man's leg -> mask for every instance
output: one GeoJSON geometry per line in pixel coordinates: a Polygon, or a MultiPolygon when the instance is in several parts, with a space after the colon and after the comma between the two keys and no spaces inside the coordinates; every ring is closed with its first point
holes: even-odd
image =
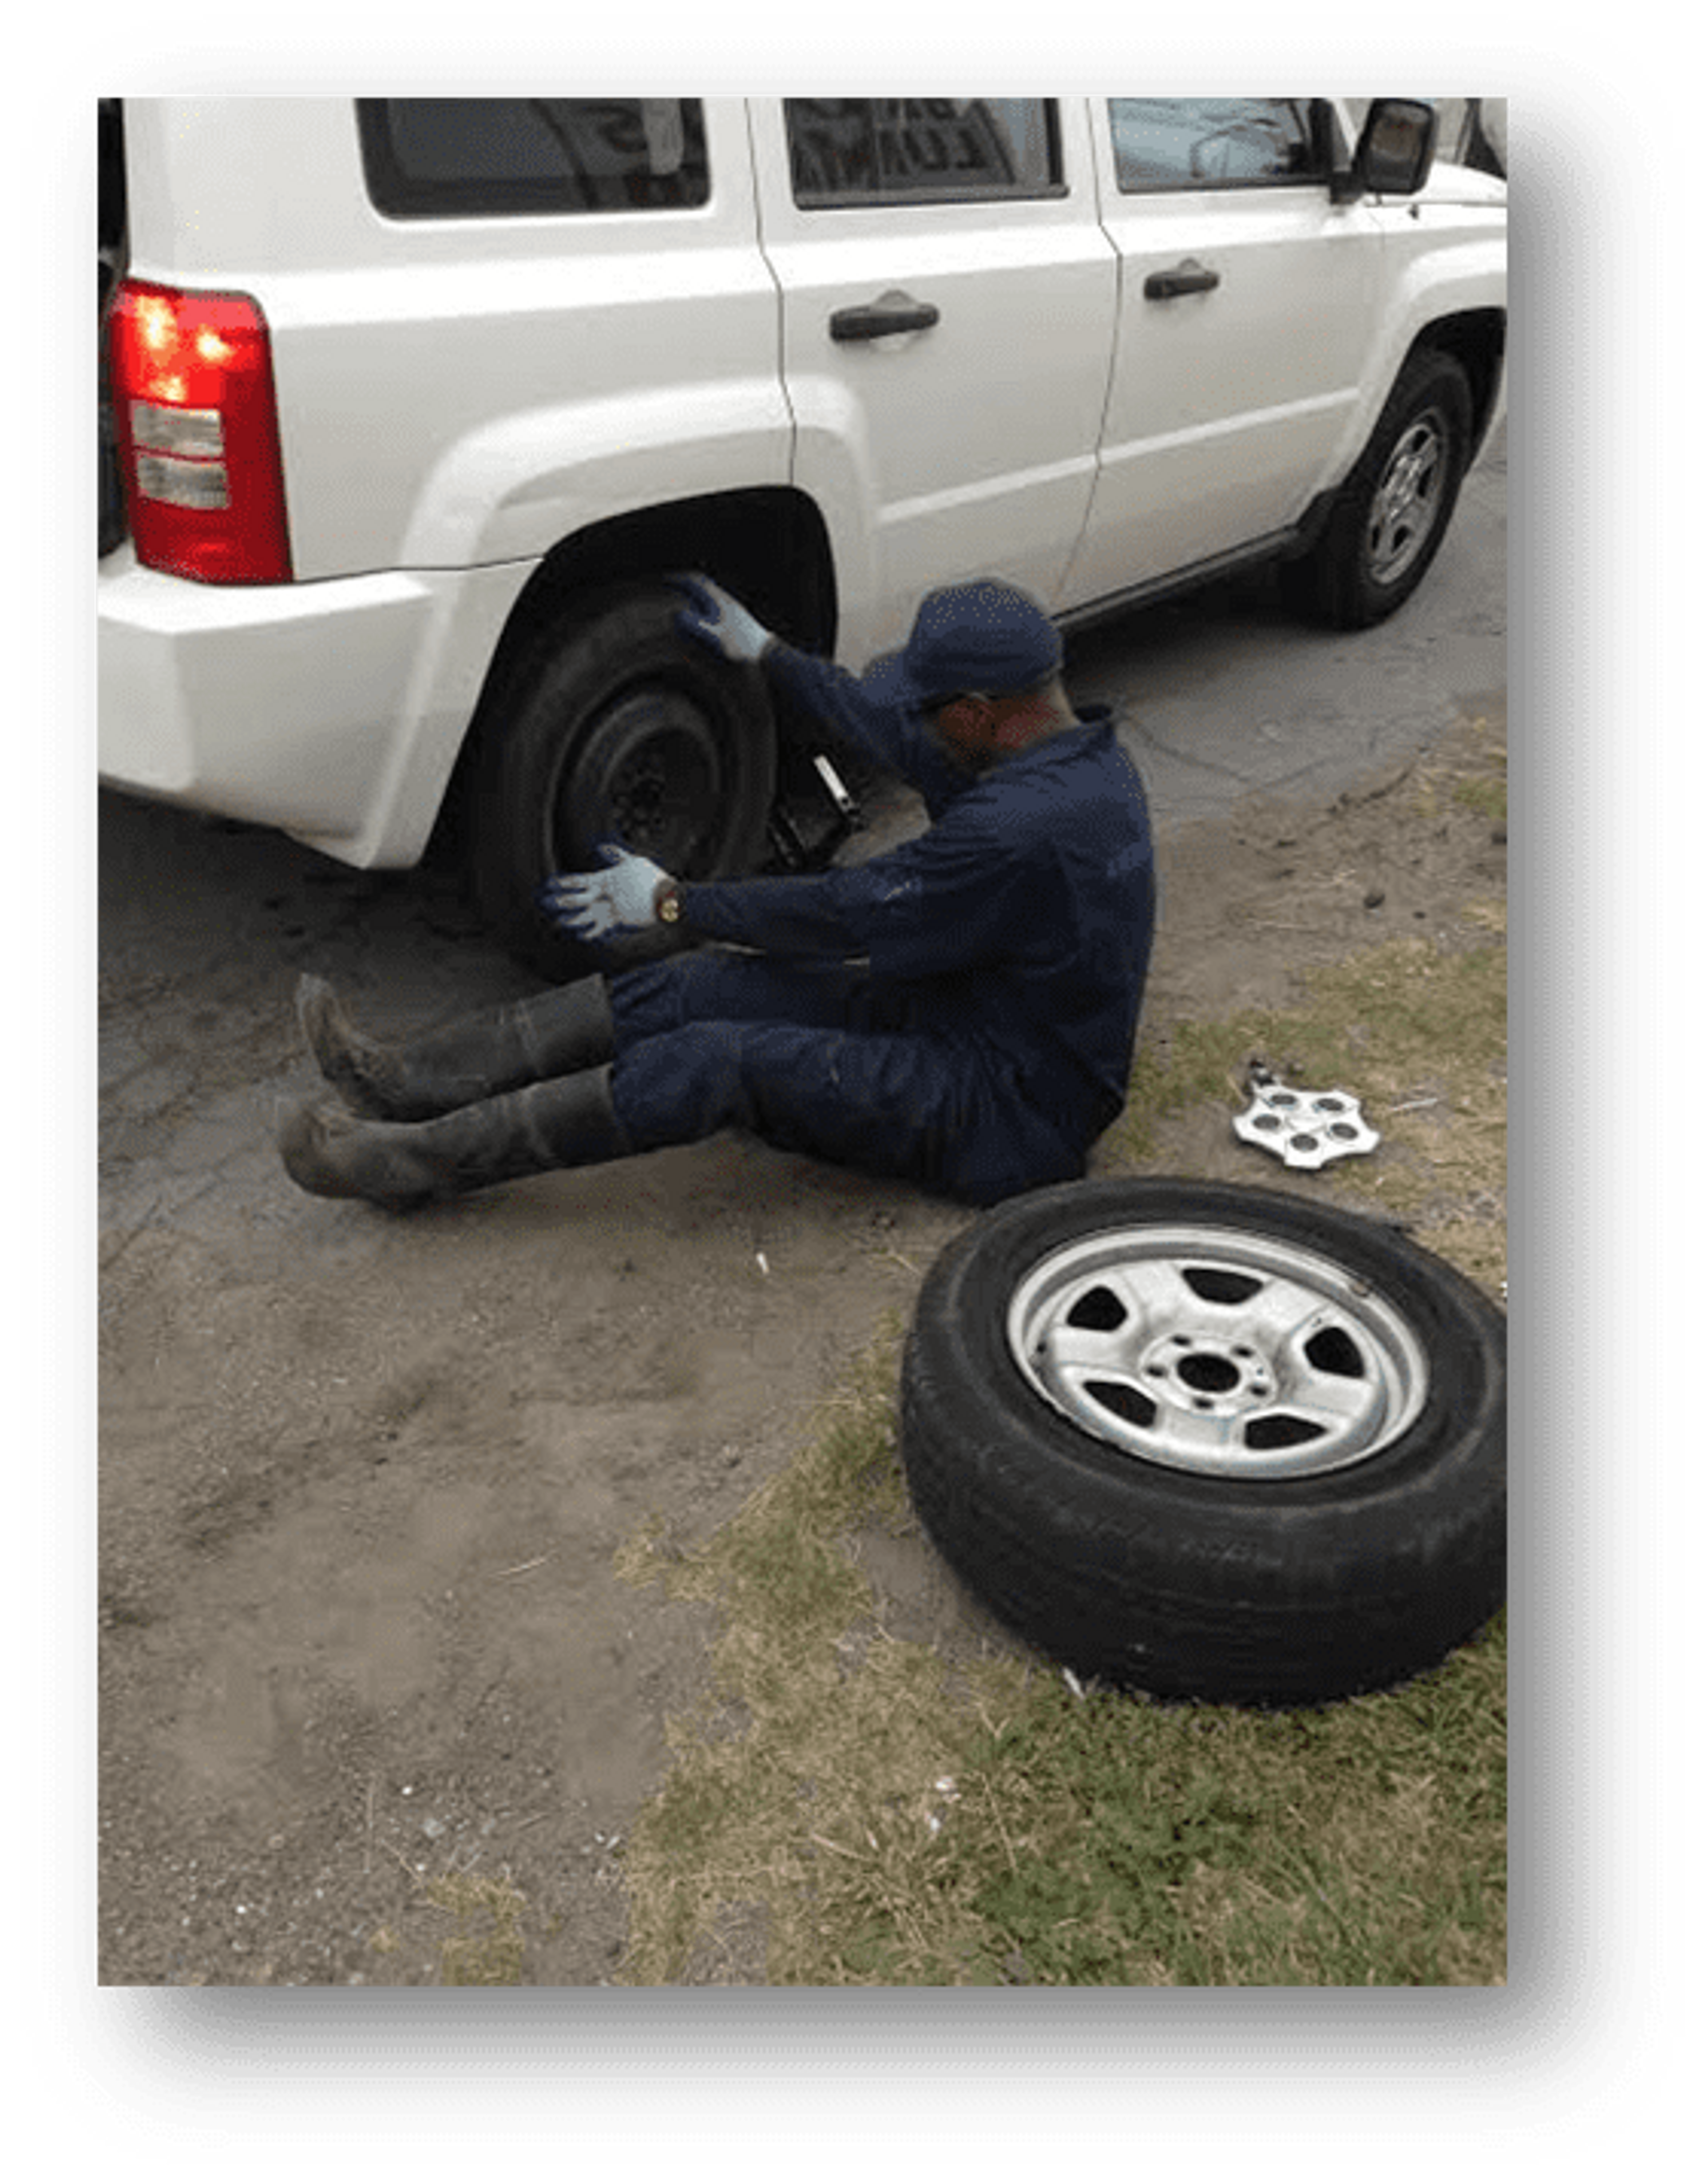
{"type": "Polygon", "coordinates": [[[298,1017],[322,1073],[356,1113],[379,1120],[424,1120],[538,1080],[572,1075],[609,1060],[613,1051],[613,1023],[605,979],[597,975],[491,1010],[481,1011],[404,1043],[385,1045],[356,1032],[327,981],[304,974],[297,989],[298,1017]]]}
{"type": "Polygon", "coordinates": [[[772,1017],[826,1024],[856,1021],[864,977],[838,966],[783,967],[752,957],[706,951],[605,978],[600,973],[497,1008],[479,1011],[403,1042],[381,1043],[357,1031],[328,981],[304,973],[297,989],[298,1018],[321,1072],[354,1113],[379,1120],[422,1121],[527,1084],[591,1068],[612,1058],[619,1016],[628,1040],[699,1017],[737,1019],[772,1017]]]}
{"type": "Polygon", "coordinates": [[[327,1106],[296,1106],[284,1117],[277,1139],[284,1166],[299,1187],[318,1196],[359,1199],[398,1213],[527,1176],[617,1158],[634,1150],[612,1106],[608,1065],[513,1089],[424,1122],[404,1123],[360,1119],[327,1106]]]}
{"type": "Polygon", "coordinates": [[[1031,1104],[1016,1075],[921,1013],[915,998],[881,989],[861,969],[710,953],[641,970],[611,982],[617,1044],[612,1094],[636,1150],[694,1139],[726,1124],[745,1128],[776,1145],[869,1173],[900,1177],[979,1205],[1083,1173],[1085,1150],[1031,1104]]]}
{"type": "Polygon", "coordinates": [[[777,1148],[855,1169],[928,1184],[944,1181],[964,1102],[963,1066],[948,1051],[922,1039],[866,1034],[812,1025],[733,1021],[692,1023],[619,1048],[611,1072],[612,1104],[636,1152],[696,1141],[725,1128],[744,1128],[777,1148]]]}
{"type": "Polygon", "coordinates": [[[904,1028],[907,1019],[872,986],[868,972],[840,963],[788,961],[738,951],[708,949],[614,975],[608,983],[616,1050],[694,1022],[779,1022],[809,1028],[866,1032],[904,1028]]]}
{"type": "Polygon", "coordinates": [[[365,1121],[325,1108],[297,1107],[285,1117],[278,1144],[292,1179],[315,1195],[362,1199],[396,1212],[549,1170],[573,1167],[702,1139],[727,1127],[743,1127],[777,1146],[863,1170],[928,1183],[941,1178],[951,1144],[958,1089],[945,1055],[933,1053],[925,1042],[763,1022],[689,1023],[627,1045],[611,1065],[511,1090],[419,1123],[365,1121]]]}
{"type": "Polygon", "coordinates": [[[981,1203],[1081,1170],[1081,1161],[1017,1099],[999,1094],[961,1043],[924,1034],[847,1029],[846,1023],[883,1012],[858,974],[770,966],[757,959],[722,958],[687,980],[637,972],[611,983],[616,1054],[613,1064],[526,1086],[421,1123],[365,1123],[303,1108],[287,1119],[279,1140],[287,1168],[302,1188],[322,1195],[364,1198],[397,1212],[526,1175],[696,1141],[727,1127],[744,1128],[779,1149],[943,1190],[981,1203]],[[707,1022],[686,1013],[714,1000],[753,1013],[707,1022]],[[761,1011],[787,1001],[814,1022],[776,1022],[761,1011]]]}

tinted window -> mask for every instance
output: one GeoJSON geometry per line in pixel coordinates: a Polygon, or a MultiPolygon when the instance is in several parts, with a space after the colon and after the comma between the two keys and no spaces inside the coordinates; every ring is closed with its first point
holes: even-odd
{"type": "Polygon", "coordinates": [[[381,211],[402,217],[622,211],[698,205],[708,198],[708,177],[700,102],[688,99],[382,99],[358,101],[362,149],[370,193],[381,211]]]}
{"type": "Polygon", "coordinates": [[[125,228],[125,177],[121,101],[116,98],[101,98],[98,103],[98,250],[116,256],[122,248],[125,228]]]}
{"type": "Polygon", "coordinates": [[[1045,99],[894,99],[786,100],[785,108],[794,198],[803,208],[835,206],[881,201],[937,202],[964,198],[1043,197],[1056,193],[1063,187],[1055,103],[1045,99]]]}
{"type": "Polygon", "coordinates": [[[1323,178],[1324,169],[1316,155],[1306,100],[1215,99],[1116,99],[1109,102],[1118,187],[1125,193],[1259,186],[1323,178]]]}

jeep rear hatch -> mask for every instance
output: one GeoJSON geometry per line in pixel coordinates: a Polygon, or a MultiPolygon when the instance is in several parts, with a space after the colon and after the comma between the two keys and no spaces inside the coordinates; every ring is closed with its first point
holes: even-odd
{"type": "Polygon", "coordinates": [[[106,555],[129,536],[143,566],[200,582],[245,584],[287,582],[292,577],[269,328],[257,301],[247,295],[187,289],[128,277],[127,192],[121,102],[100,101],[100,553],[106,555]]]}
{"type": "Polygon", "coordinates": [[[109,310],[125,264],[126,207],[121,101],[112,98],[98,100],[98,246],[99,352],[98,371],[99,450],[98,553],[103,557],[122,543],[125,534],[125,515],[109,376],[107,329],[109,310]]]}

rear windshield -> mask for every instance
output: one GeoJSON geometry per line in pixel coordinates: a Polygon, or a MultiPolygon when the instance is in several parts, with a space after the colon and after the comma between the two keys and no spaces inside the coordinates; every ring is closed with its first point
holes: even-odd
{"type": "Polygon", "coordinates": [[[671,98],[372,99],[356,102],[368,191],[379,210],[397,219],[576,214],[659,209],[703,204],[709,197],[709,182],[701,102],[671,98]]]}

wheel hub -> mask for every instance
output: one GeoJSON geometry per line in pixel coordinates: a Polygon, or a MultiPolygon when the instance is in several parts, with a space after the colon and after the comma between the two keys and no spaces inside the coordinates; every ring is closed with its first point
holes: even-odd
{"type": "Polygon", "coordinates": [[[705,841],[714,824],[723,789],[723,765],[713,724],[688,695],[660,681],[632,688],[610,703],[593,723],[579,760],[559,783],[554,799],[549,861],[562,865],[588,858],[598,840],[614,838],[682,877],[697,877],[705,841]]]}
{"type": "Polygon", "coordinates": [[[1138,1376],[1140,1384],[1179,1391],[1174,1400],[1203,1415],[1234,1417],[1252,1406],[1269,1401],[1276,1382],[1273,1366],[1247,1344],[1226,1345],[1210,1337],[1171,1333],[1147,1347],[1139,1358],[1138,1376]]]}

